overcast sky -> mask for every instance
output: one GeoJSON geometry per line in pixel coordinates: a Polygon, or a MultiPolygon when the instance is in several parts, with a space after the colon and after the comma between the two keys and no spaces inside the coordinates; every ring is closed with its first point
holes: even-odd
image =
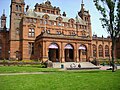
{"type": "MultiPolygon", "coordinates": [[[[105,37],[107,37],[108,36],[107,31],[103,29],[101,25],[101,21],[99,19],[101,15],[100,14],[96,9],[94,5],[93,0],[84,0],[85,8],[87,10],[89,10],[91,16],[92,32],[93,33],[94,33],[101,37],[103,35],[105,37]]],[[[60,7],[61,11],[61,15],[63,12],[64,11],[65,11],[67,15],[67,17],[74,18],[75,18],[76,14],[77,16],[78,11],[80,11],[81,5],[82,0],[50,0],[53,6],[60,7]]],[[[11,0],[0,0],[0,16],[2,15],[3,11],[3,9],[5,9],[5,13],[7,17],[7,28],[9,28],[9,24],[10,8],[11,0]]],[[[30,6],[31,9],[33,9],[36,3],[41,3],[45,1],[46,0],[25,0],[25,4],[30,6]]]]}

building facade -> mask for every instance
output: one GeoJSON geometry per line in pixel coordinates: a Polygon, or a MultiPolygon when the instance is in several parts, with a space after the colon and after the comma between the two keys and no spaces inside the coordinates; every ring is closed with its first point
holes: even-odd
{"type": "Polygon", "coordinates": [[[111,46],[112,46],[110,38],[98,37],[96,35],[92,36],[91,21],[89,11],[86,11],[82,2],[81,7],[81,8],[78,14],[75,18],[71,18],[67,17],[66,13],[61,14],[60,9],[59,7],[53,6],[52,5],[50,1],[48,0],[44,3],[38,4],[39,3],[36,4],[34,9],[29,9],[29,8],[28,4],[25,9],[25,4],[24,0],[11,0],[11,4],[10,9],[11,7],[10,16],[10,30],[8,34],[6,35],[9,35],[8,42],[9,48],[7,52],[8,56],[7,58],[14,59],[22,60],[24,59],[29,60],[29,59],[45,61],[47,60],[51,60],[53,62],[84,62],[92,60],[95,58],[100,59],[111,58],[111,46]]]}
{"type": "Polygon", "coordinates": [[[0,60],[3,59],[8,59],[9,55],[9,32],[6,27],[6,17],[4,11],[3,14],[0,19],[0,60]]]}

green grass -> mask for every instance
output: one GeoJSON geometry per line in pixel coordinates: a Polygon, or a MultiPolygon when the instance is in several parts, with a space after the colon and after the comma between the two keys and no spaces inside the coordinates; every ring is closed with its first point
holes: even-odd
{"type": "Polygon", "coordinates": [[[29,66],[0,66],[0,73],[10,73],[23,72],[48,72],[57,71],[57,69],[51,68],[39,68],[42,66],[38,65],[33,65],[29,66]]]}
{"type": "MultiPolygon", "coordinates": [[[[11,68],[15,68],[19,71],[23,71],[17,68],[20,68],[23,69],[27,68],[26,71],[26,72],[30,70],[28,69],[36,69],[38,68],[38,71],[52,71],[52,73],[45,74],[33,75],[22,75],[4,76],[0,76],[0,90],[120,90],[120,70],[118,70],[115,72],[114,73],[110,71],[58,71],[55,69],[42,69],[37,67],[16,67],[10,67],[11,70],[11,68]]],[[[4,66],[3,68],[5,68],[4,66]]],[[[1,68],[0,70],[1,72],[1,68]]]]}

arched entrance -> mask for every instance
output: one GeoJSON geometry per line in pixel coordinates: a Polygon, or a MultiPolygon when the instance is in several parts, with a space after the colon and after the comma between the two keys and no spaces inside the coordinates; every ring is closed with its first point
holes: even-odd
{"type": "Polygon", "coordinates": [[[56,43],[52,43],[51,45],[50,43],[48,54],[49,60],[53,62],[59,62],[59,48],[57,44],[56,43]]]}
{"type": "Polygon", "coordinates": [[[74,62],[74,52],[73,54],[74,50],[74,49],[72,45],[70,44],[68,44],[64,47],[65,51],[65,62],[74,62]]]}
{"type": "Polygon", "coordinates": [[[85,45],[80,45],[79,48],[79,61],[83,62],[87,61],[87,49],[85,45]]]}

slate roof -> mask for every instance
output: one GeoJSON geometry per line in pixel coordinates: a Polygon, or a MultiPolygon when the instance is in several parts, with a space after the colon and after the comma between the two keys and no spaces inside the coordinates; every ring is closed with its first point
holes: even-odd
{"type": "MultiPolygon", "coordinates": [[[[26,13],[26,17],[31,17],[35,18],[40,17],[38,18],[42,19],[43,15],[47,14],[49,16],[49,20],[56,20],[57,17],[62,17],[63,21],[62,19],[62,22],[67,22],[72,18],[61,16],[62,15],[57,15],[51,14],[40,12],[36,12],[32,9],[29,9],[26,13]]],[[[75,18],[72,19],[76,20],[74,21],[80,23],[82,25],[86,25],[86,22],[85,21],[81,19],[82,18],[77,15],[75,18]]]]}

